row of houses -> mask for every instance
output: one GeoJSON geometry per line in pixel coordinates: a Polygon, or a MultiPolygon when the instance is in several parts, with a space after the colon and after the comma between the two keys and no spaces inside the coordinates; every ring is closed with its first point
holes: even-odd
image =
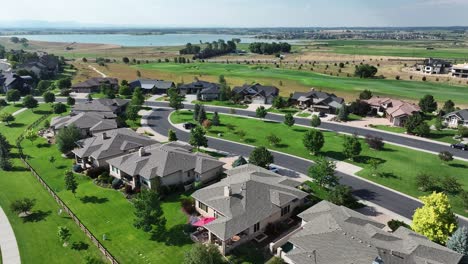
{"type": "Polygon", "coordinates": [[[77,142],[77,147],[72,151],[75,156],[76,163],[85,169],[102,167],[109,170],[111,176],[136,189],[146,188],[155,190],[159,186],[181,185],[192,186],[194,182],[202,182],[206,187],[196,190],[192,195],[195,201],[198,227],[190,236],[196,243],[210,243],[216,245],[222,254],[228,254],[237,247],[249,241],[274,241],[269,244],[272,252],[289,264],[330,263],[392,263],[399,264],[440,263],[451,264],[460,263],[461,255],[430,241],[426,238],[401,226],[394,234],[383,231],[383,225],[345,207],[340,207],[324,201],[312,206],[307,193],[300,189],[300,182],[265,169],[249,164],[224,171],[223,167],[224,163],[206,154],[192,151],[192,146],[178,142],[162,144],[126,128],[117,128],[110,126],[103,131],[92,129],[103,120],[111,120],[123,110],[126,104],[118,99],[99,99],[89,102],[75,105],[70,116],[54,118],[51,126],[55,131],[70,125],[81,126],[85,130],[89,127],[89,132],[83,133],[85,138],[77,142]],[[269,240],[269,228],[274,225],[284,225],[292,231],[269,240]],[[220,176],[223,171],[226,176],[219,181],[220,176]],[[299,214],[306,207],[311,207],[299,214]]]}
{"type": "Polygon", "coordinates": [[[415,69],[426,74],[450,74],[455,77],[460,78],[468,78],[468,64],[462,64],[452,65],[452,63],[448,61],[440,59],[428,58],[430,59],[425,59],[422,63],[416,64],[415,69]]]}

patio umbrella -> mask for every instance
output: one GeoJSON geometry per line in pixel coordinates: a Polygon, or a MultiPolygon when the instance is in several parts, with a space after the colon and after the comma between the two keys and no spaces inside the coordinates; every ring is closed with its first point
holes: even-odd
{"type": "Polygon", "coordinates": [[[208,217],[206,218],[204,217],[202,218],[198,221],[194,223],[193,222],[193,226],[197,226],[200,227],[205,225],[215,220],[217,218],[212,217],[208,217]]]}

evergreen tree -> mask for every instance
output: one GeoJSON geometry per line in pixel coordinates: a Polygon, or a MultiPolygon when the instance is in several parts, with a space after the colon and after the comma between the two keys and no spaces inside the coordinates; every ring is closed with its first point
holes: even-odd
{"type": "Polygon", "coordinates": [[[67,96],[67,105],[71,106],[75,105],[75,99],[74,98],[69,96],[68,98],[67,96]]]}
{"type": "Polygon", "coordinates": [[[248,163],[246,159],[242,156],[239,156],[239,158],[235,160],[232,164],[232,166],[233,168],[244,165],[248,163]]]}
{"type": "Polygon", "coordinates": [[[349,116],[348,108],[344,103],[341,108],[339,108],[337,117],[340,121],[344,121],[343,122],[348,120],[348,114],[349,116]]]}
{"type": "Polygon", "coordinates": [[[425,95],[424,97],[420,99],[419,104],[418,104],[421,109],[422,112],[433,112],[437,110],[437,103],[432,95],[425,95]]]}
{"type": "Polygon", "coordinates": [[[201,106],[201,107],[198,114],[197,120],[199,124],[203,124],[204,121],[207,120],[207,116],[204,106],[201,106]]]}
{"type": "Polygon", "coordinates": [[[287,113],[285,116],[284,124],[288,126],[289,127],[293,126],[295,124],[295,120],[292,114],[291,113],[287,113]]]}
{"type": "Polygon", "coordinates": [[[451,112],[455,111],[455,105],[453,101],[451,100],[449,100],[445,102],[444,105],[442,109],[446,114],[451,112]]]}
{"type": "Polygon", "coordinates": [[[78,183],[76,180],[74,175],[72,171],[67,171],[65,174],[65,184],[66,190],[68,190],[72,192],[74,196],[75,196],[77,188],[78,188],[78,183]]]}
{"type": "Polygon", "coordinates": [[[136,105],[140,106],[144,104],[145,98],[140,87],[138,87],[134,90],[131,101],[131,105],[136,105]]]}
{"type": "Polygon", "coordinates": [[[261,106],[257,108],[256,111],[256,116],[257,118],[261,118],[261,119],[265,118],[268,112],[266,108],[265,110],[265,107],[261,106]]]}
{"type": "Polygon", "coordinates": [[[140,193],[136,197],[133,202],[135,208],[135,212],[134,226],[146,232],[150,232],[153,238],[158,239],[163,239],[165,231],[166,219],[163,212],[159,195],[155,191],[151,190],[142,189],[140,193]]]}
{"type": "Polygon", "coordinates": [[[178,139],[174,130],[170,129],[169,128],[168,135],[168,139],[170,142],[177,141],[178,139]]]}
{"type": "Polygon", "coordinates": [[[175,88],[171,88],[168,90],[169,100],[169,106],[177,111],[183,107],[182,100],[183,102],[183,97],[178,94],[176,89],[175,88]]]}
{"type": "Polygon", "coordinates": [[[220,126],[221,122],[220,124],[220,120],[218,112],[214,112],[212,119],[212,122],[213,126],[220,126]]]}
{"type": "Polygon", "coordinates": [[[193,118],[194,121],[198,121],[198,118],[200,110],[202,106],[202,105],[197,103],[197,104],[194,105],[193,118]]]}
{"type": "Polygon", "coordinates": [[[366,89],[367,90],[362,91],[359,96],[359,99],[362,100],[367,100],[373,97],[371,96],[373,95],[371,91],[366,89]]]}
{"type": "Polygon", "coordinates": [[[463,227],[458,228],[455,232],[449,239],[447,242],[447,247],[452,250],[461,254],[468,256],[468,230],[465,226],[461,226],[463,227]]]}

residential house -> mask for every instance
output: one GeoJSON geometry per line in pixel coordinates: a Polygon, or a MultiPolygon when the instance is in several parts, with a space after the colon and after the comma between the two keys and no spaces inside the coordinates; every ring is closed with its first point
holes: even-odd
{"type": "Polygon", "coordinates": [[[244,84],[243,86],[233,88],[232,93],[236,95],[241,97],[244,102],[258,104],[272,104],[274,98],[279,95],[279,89],[273,86],[264,86],[257,83],[252,85],[248,84],[244,84]]]}
{"type": "Polygon", "coordinates": [[[51,119],[50,127],[55,135],[59,129],[66,127],[74,126],[79,129],[83,137],[88,137],[100,132],[115,129],[118,127],[115,114],[106,112],[82,112],[78,113],[73,113],[67,116],[58,116],[51,119]]]}
{"type": "Polygon", "coordinates": [[[206,154],[198,152],[192,152],[192,146],[176,142],[171,142],[166,144],[155,144],[140,148],[138,152],[117,157],[108,161],[110,168],[110,175],[121,180],[135,188],[145,187],[151,189],[157,189],[158,186],[187,185],[191,184],[196,181],[205,183],[216,179],[222,172],[224,163],[206,154]]]}
{"type": "Polygon", "coordinates": [[[288,221],[295,208],[304,205],[307,194],[297,188],[300,183],[262,168],[248,164],[237,167],[226,172],[227,176],[219,182],[198,190],[192,194],[197,212],[207,219],[216,219],[203,226],[203,230],[195,232],[192,236],[193,240],[206,243],[212,243],[218,246],[222,254],[226,254],[239,245],[254,239],[263,239],[267,236],[263,233],[268,225],[288,221]]]}
{"type": "Polygon", "coordinates": [[[96,99],[77,104],[72,107],[72,113],[89,112],[93,112],[112,113],[118,115],[124,112],[126,107],[130,100],[120,99],[108,99],[102,98],[100,99],[96,99]]]}
{"type": "Polygon", "coordinates": [[[0,91],[4,93],[8,92],[11,89],[16,89],[19,91],[23,94],[25,94],[29,93],[32,88],[31,85],[33,81],[32,77],[30,76],[20,76],[13,72],[7,72],[1,73],[0,71],[0,91]]]}
{"type": "Polygon", "coordinates": [[[452,68],[452,76],[459,78],[468,78],[468,64],[457,64],[459,65],[454,65],[452,68]]]}
{"type": "Polygon", "coordinates": [[[429,58],[430,59],[425,59],[423,63],[416,66],[416,70],[420,71],[427,74],[446,74],[452,71],[451,70],[452,65],[450,62],[443,60],[439,59],[429,58]]]}
{"type": "Polygon", "coordinates": [[[302,109],[306,109],[308,108],[313,111],[334,114],[340,109],[345,102],[343,98],[338,97],[334,94],[330,94],[325,92],[317,91],[313,88],[308,92],[294,92],[291,98],[291,103],[302,109]]]}
{"type": "Polygon", "coordinates": [[[322,201],[298,215],[302,220],[302,225],[300,229],[292,234],[286,244],[278,251],[285,262],[291,264],[347,264],[351,263],[368,264],[420,264],[425,263],[442,264],[458,264],[464,256],[445,247],[430,241],[425,237],[404,227],[399,227],[395,232],[391,233],[381,230],[385,225],[375,221],[357,212],[342,206],[338,206],[326,201],[322,201]]]}
{"type": "Polygon", "coordinates": [[[55,77],[59,73],[60,69],[60,61],[58,57],[54,55],[40,52],[36,58],[32,58],[26,62],[16,67],[27,70],[33,72],[38,77],[42,79],[49,79],[55,77]]]}
{"type": "Polygon", "coordinates": [[[458,127],[460,125],[464,125],[462,126],[468,127],[468,109],[464,109],[456,111],[446,114],[444,117],[444,121],[445,125],[449,127],[454,128],[458,127]]]}
{"type": "Polygon", "coordinates": [[[414,114],[420,112],[420,108],[417,105],[400,100],[397,100],[389,98],[382,98],[375,96],[370,99],[363,101],[369,104],[372,110],[372,112],[380,116],[386,116],[387,118],[393,126],[404,126],[408,118],[414,114]]]}
{"type": "Polygon", "coordinates": [[[129,83],[129,87],[133,90],[138,87],[140,87],[141,88],[143,92],[148,93],[163,94],[167,94],[167,90],[171,88],[175,88],[175,86],[174,82],[168,81],[159,80],[147,79],[139,79],[129,83]]]}
{"type": "Polygon", "coordinates": [[[219,99],[220,91],[220,86],[217,84],[204,81],[197,80],[193,82],[192,83],[180,85],[178,88],[180,93],[184,95],[196,94],[199,100],[207,101],[210,100],[215,100],[219,99]]]}
{"type": "Polygon", "coordinates": [[[81,140],[77,142],[78,147],[72,151],[75,155],[76,163],[81,165],[83,168],[96,167],[108,167],[108,160],[120,156],[137,151],[141,148],[155,143],[157,142],[147,137],[139,134],[128,128],[118,128],[120,129],[109,130],[104,132],[96,133],[92,137],[81,140]]]}
{"type": "Polygon", "coordinates": [[[101,77],[93,77],[85,81],[72,85],[71,90],[72,88],[73,92],[80,93],[91,93],[100,92],[100,90],[101,86],[106,85],[113,89],[113,90],[117,91],[119,87],[118,81],[119,80],[115,78],[101,77]]]}

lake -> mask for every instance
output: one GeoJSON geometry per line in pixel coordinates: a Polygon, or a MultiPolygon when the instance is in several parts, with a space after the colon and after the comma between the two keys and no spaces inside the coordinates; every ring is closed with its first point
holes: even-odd
{"type": "Polygon", "coordinates": [[[174,34],[152,35],[139,35],[117,34],[51,34],[43,35],[37,34],[39,35],[18,35],[19,38],[26,38],[29,40],[52,42],[58,42],[71,43],[75,42],[80,43],[88,43],[111,44],[123,46],[177,46],[184,45],[189,42],[193,44],[198,44],[201,42],[209,42],[216,41],[220,39],[226,40],[230,40],[234,38],[241,38],[241,43],[264,42],[273,42],[273,40],[256,39],[252,36],[233,35],[223,34],[174,34]]]}

